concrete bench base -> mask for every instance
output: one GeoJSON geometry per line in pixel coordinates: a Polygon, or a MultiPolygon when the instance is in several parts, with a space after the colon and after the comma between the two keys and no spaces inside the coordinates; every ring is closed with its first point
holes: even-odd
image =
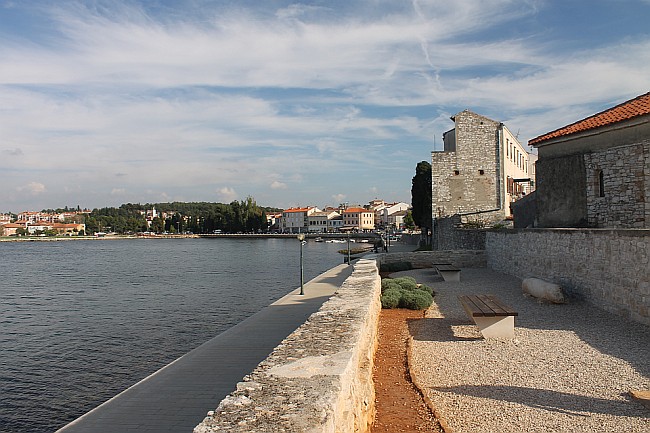
{"type": "Polygon", "coordinates": [[[472,317],[484,338],[501,338],[510,339],[514,338],[514,316],[508,316],[504,317],[472,317]]]}
{"type": "Polygon", "coordinates": [[[451,281],[460,282],[460,275],[461,271],[460,269],[448,264],[438,264],[434,265],[436,270],[445,281],[451,281]]]}
{"type": "Polygon", "coordinates": [[[469,317],[471,317],[478,327],[482,335],[486,338],[503,338],[510,339],[514,338],[514,317],[519,314],[508,306],[502,303],[499,299],[492,295],[464,295],[458,297],[461,304],[469,317]]]}

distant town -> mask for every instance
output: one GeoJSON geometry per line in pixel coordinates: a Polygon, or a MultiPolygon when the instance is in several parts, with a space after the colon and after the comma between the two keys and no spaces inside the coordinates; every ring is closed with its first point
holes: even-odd
{"type": "Polygon", "coordinates": [[[365,232],[390,228],[396,231],[401,231],[415,228],[411,215],[411,205],[404,202],[388,202],[376,199],[364,205],[343,203],[336,207],[326,206],[321,209],[315,206],[308,206],[285,209],[261,208],[250,198],[243,202],[236,202],[230,204],[212,203],[169,203],[154,205],[123,205],[119,208],[85,209],[66,209],[34,211],[25,211],[17,214],[7,213],[0,214],[0,236],[11,237],[33,236],[40,237],[73,236],[90,236],[101,237],[111,234],[152,236],[164,234],[214,234],[237,233],[322,233],[365,232]]]}

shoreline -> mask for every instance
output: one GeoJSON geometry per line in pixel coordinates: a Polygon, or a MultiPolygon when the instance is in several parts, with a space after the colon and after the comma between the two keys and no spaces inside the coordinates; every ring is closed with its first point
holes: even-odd
{"type": "MultiPolygon", "coordinates": [[[[211,239],[268,239],[272,238],[285,239],[295,239],[298,234],[292,233],[264,233],[260,234],[244,233],[236,234],[172,234],[150,235],[122,235],[100,236],[22,236],[18,237],[14,236],[4,236],[0,237],[0,242],[44,242],[67,241],[96,240],[112,240],[135,239],[185,239],[190,238],[194,239],[198,238],[211,239]]],[[[310,233],[305,235],[305,239],[314,239],[318,238],[329,239],[346,239],[348,235],[345,233],[310,233]]],[[[374,233],[353,233],[349,235],[351,240],[362,239],[374,239],[379,236],[374,233]]]]}

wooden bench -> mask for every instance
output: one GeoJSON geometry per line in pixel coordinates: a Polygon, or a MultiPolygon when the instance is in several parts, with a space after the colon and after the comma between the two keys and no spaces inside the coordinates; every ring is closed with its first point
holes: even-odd
{"type": "Polygon", "coordinates": [[[472,318],[485,338],[514,338],[514,317],[519,314],[508,306],[504,304],[494,295],[463,295],[458,297],[468,316],[472,318]]]}
{"type": "Polygon", "coordinates": [[[434,264],[434,267],[440,275],[445,281],[460,281],[460,274],[461,270],[458,268],[450,264],[434,264]]]}

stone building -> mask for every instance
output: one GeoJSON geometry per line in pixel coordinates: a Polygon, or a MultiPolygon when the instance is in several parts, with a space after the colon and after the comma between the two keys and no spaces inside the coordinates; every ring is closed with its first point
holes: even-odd
{"type": "Polygon", "coordinates": [[[528,144],[538,148],[536,207],[537,227],[646,228],[650,228],[650,92],[609,109],[530,140],[528,144]]]}
{"type": "Polygon", "coordinates": [[[443,134],[444,150],[432,152],[432,210],[434,219],[461,215],[465,220],[487,222],[500,221],[511,216],[510,203],[531,192],[535,182],[531,176],[529,164],[530,156],[517,139],[504,124],[472,112],[467,109],[452,117],[455,128],[443,134]]]}

